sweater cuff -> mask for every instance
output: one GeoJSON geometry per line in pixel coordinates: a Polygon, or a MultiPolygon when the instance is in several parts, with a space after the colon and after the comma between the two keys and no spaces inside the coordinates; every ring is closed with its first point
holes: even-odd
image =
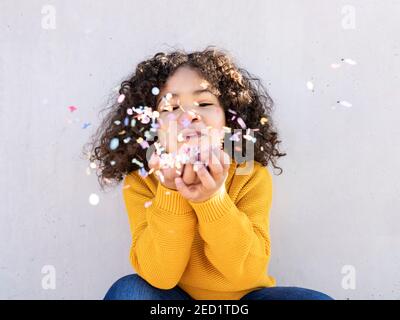
{"type": "Polygon", "coordinates": [[[208,200],[201,202],[193,202],[189,201],[189,203],[195,211],[198,218],[199,222],[212,222],[217,220],[231,213],[233,208],[235,208],[235,205],[228,194],[225,189],[223,189],[208,200]]]}
{"type": "Polygon", "coordinates": [[[187,214],[193,212],[193,209],[188,202],[178,191],[168,188],[164,186],[159,182],[157,188],[155,199],[155,206],[163,210],[174,214],[179,215],[187,214]]]}

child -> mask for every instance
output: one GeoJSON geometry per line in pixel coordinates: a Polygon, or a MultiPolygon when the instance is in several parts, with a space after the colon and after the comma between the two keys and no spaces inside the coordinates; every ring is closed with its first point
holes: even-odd
{"type": "Polygon", "coordinates": [[[117,100],[96,134],[90,160],[99,162],[101,170],[99,176],[102,187],[108,182],[124,180],[123,194],[132,234],[130,261],[137,273],[118,279],[106,294],[105,299],[218,299],[225,300],[281,298],[325,299],[330,297],[309,289],[276,287],[276,279],[267,274],[271,253],[269,229],[269,215],[272,199],[272,178],[266,167],[269,162],[276,168],[276,159],[285,155],[277,150],[279,141],[271,119],[272,101],[259,81],[243,69],[238,68],[227,53],[208,46],[204,51],[188,54],[184,52],[160,53],[138,65],[130,79],[122,83],[117,100]],[[232,142],[235,146],[232,153],[232,142]]]}

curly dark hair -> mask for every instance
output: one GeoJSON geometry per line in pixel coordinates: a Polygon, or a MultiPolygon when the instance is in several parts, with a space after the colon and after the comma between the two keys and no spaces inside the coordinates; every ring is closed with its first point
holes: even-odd
{"type": "Polygon", "coordinates": [[[187,53],[183,49],[174,50],[168,53],[158,52],[152,57],[138,64],[134,73],[121,83],[118,96],[123,94],[126,98],[121,102],[117,102],[117,95],[111,98],[111,106],[107,107],[99,112],[108,112],[98,128],[84,147],[83,151],[89,161],[96,163],[98,180],[102,189],[114,182],[119,183],[129,173],[140,168],[139,164],[131,161],[134,157],[142,163],[147,170],[146,152],[136,140],[143,136],[144,132],[151,130],[151,123],[144,124],[139,121],[133,126],[124,124],[123,118],[127,118],[127,109],[139,106],[147,106],[156,111],[156,104],[157,96],[152,93],[152,88],[157,87],[161,91],[168,79],[179,67],[188,66],[199,72],[202,77],[210,83],[217,93],[220,104],[225,109],[226,126],[235,129],[242,129],[237,120],[232,120],[232,111],[237,113],[244,121],[248,128],[256,129],[256,140],[254,148],[254,159],[266,167],[269,162],[282,173],[282,169],[276,166],[276,159],[287,154],[279,152],[278,147],[280,141],[271,117],[273,106],[273,101],[267,92],[260,79],[256,78],[245,69],[237,67],[229,53],[214,46],[208,46],[202,51],[187,53]],[[128,138],[129,143],[122,143],[114,150],[110,150],[110,140],[116,137],[123,139],[128,138]]]}

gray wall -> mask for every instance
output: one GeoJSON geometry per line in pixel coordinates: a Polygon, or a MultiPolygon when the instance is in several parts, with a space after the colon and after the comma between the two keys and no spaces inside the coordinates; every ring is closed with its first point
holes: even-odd
{"type": "Polygon", "coordinates": [[[213,43],[231,52],[240,64],[262,78],[276,103],[275,118],[283,141],[281,149],[289,154],[278,164],[285,170],[281,176],[274,175],[273,205],[271,215],[272,255],[270,271],[280,285],[303,286],[323,291],[338,299],[400,299],[400,291],[399,144],[395,139],[399,134],[400,1],[319,1],[315,0],[257,1],[30,1],[0,0],[0,137],[1,145],[0,182],[1,205],[0,242],[0,299],[100,299],[115,280],[134,271],[129,264],[130,233],[120,187],[105,193],[100,192],[95,173],[87,174],[88,163],[80,156],[81,149],[100,121],[98,112],[106,103],[110,93],[138,62],[172,46],[192,51],[213,43]],[[45,280],[55,270],[56,288],[47,288],[45,280]],[[88,202],[90,193],[97,193],[101,200],[96,207],[88,202]],[[354,66],[343,61],[344,57],[358,62],[354,66]],[[312,91],[306,86],[308,80],[315,84],[312,91]],[[341,105],[336,101],[348,101],[352,106],[341,105]],[[81,128],[86,121],[92,124],[86,129],[81,128]],[[68,109],[72,105],[78,109],[71,113],[68,109]],[[341,62],[339,69],[330,65],[341,62]]]}

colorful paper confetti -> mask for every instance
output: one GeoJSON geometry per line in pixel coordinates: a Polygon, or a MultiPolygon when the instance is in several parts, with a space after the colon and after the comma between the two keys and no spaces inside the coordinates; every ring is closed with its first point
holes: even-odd
{"type": "Polygon", "coordinates": [[[119,139],[117,138],[113,138],[112,140],[111,138],[110,144],[109,146],[111,150],[114,150],[118,148],[119,144],[119,139]]]}
{"type": "Polygon", "coordinates": [[[82,129],[84,129],[88,128],[91,124],[92,123],[86,122],[84,124],[83,122],[82,129]]]}
{"type": "Polygon", "coordinates": [[[89,199],[89,203],[94,206],[98,204],[99,202],[99,196],[97,194],[93,193],[91,195],[90,193],[89,199]]]}
{"type": "Polygon", "coordinates": [[[118,103],[122,104],[121,103],[125,100],[125,94],[120,94],[118,98],[118,103]]]}
{"type": "Polygon", "coordinates": [[[337,101],[337,103],[345,107],[352,107],[352,104],[350,102],[343,100],[339,101],[337,101]]]}

